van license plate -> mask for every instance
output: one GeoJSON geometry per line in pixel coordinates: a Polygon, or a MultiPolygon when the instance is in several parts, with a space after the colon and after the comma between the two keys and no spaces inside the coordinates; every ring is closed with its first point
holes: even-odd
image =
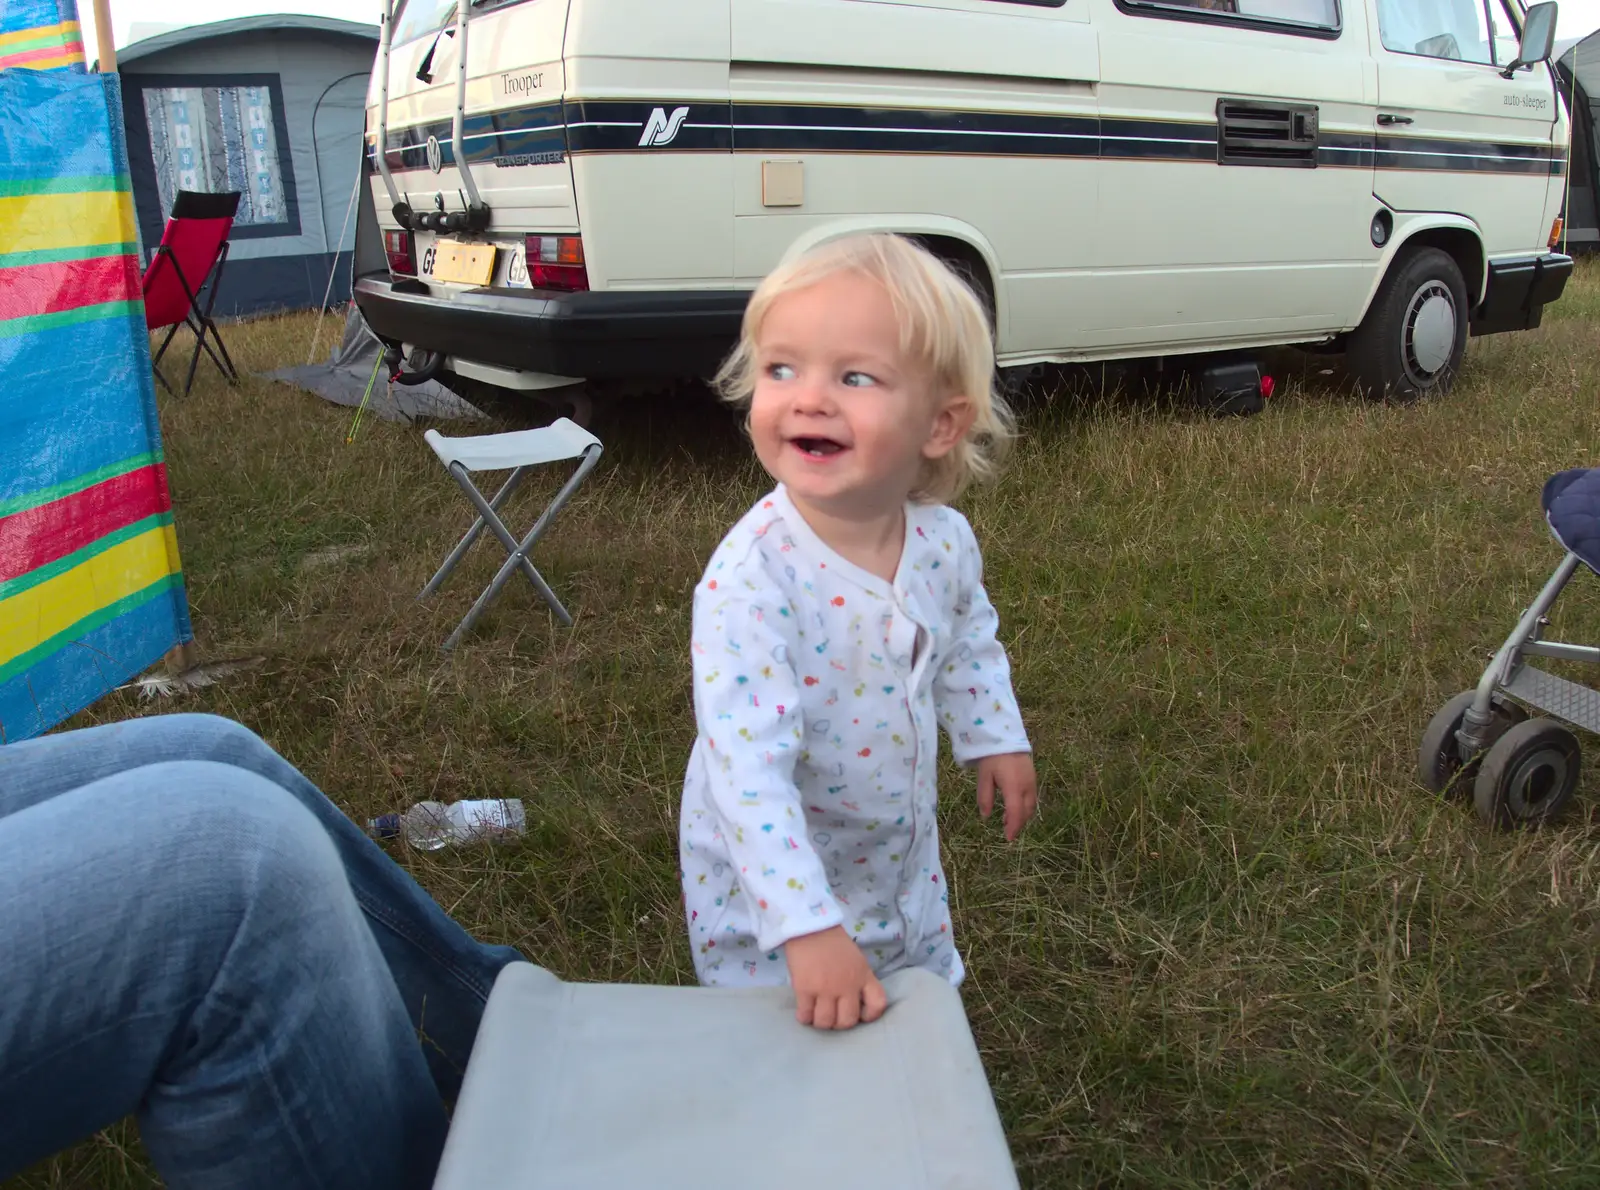
{"type": "Polygon", "coordinates": [[[518,245],[510,248],[508,254],[504,284],[508,287],[519,288],[530,288],[530,282],[527,271],[523,246],[518,245]]]}
{"type": "Polygon", "coordinates": [[[435,280],[460,284],[487,285],[492,280],[497,246],[490,244],[472,244],[442,239],[437,242],[432,274],[435,280]]]}

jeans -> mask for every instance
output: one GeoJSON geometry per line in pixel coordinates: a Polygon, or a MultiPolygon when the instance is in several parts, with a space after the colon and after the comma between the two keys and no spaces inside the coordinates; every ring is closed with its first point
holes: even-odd
{"type": "Polygon", "coordinates": [[[136,1114],[146,1148],[170,1190],[428,1187],[448,1128],[445,1102],[456,1096],[488,991],[516,950],[477,944],[397,865],[303,776],[245,727],[203,714],[143,718],[0,747],[0,1180],[130,1114],[136,1114]]]}

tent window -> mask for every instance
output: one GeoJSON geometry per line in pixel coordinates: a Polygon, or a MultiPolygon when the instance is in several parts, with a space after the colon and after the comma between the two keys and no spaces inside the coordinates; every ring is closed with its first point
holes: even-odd
{"type": "Polygon", "coordinates": [[[153,163],[162,212],[170,211],[178,189],[211,193],[237,190],[242,196],[235,224],[241,227],[256,227],[266,231],[276,224],[291,232],[271,88],[264,85],[144,88],[143,95],[153,163]]]}

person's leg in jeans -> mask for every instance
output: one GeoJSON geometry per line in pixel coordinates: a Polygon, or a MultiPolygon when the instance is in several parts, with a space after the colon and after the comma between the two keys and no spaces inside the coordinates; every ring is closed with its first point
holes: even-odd
{"type": "Polygon", "coordinates": [[[134,1112],[156,1168],[172,1190],[427,1187],[447,1128],[445,1114],[403,1004],[327,833],[306,809],[274,783],[231,766],[201,761],[144,766],[69,790],[0,819],[0,1179],[134,1112]]]}
{"type": "Polygon", "coordinates": [[[516,952],[478,946],[300,775],[243,728],[209,717],[171,716],[0,747],[0,1128],[0,1178],[130,1112],[138,1112],[148,1147],[170,1186],[424,1186],[430,1180],[444,1132],[444,1114],[413,1028],[424,1011],[441,1049],[433,1054],[446,1094],[453,1094],[493,975],[516,952]]]}
{"type": "Polygon", "coordinates": [[[502,966],[523,957],[511,947],[484,945],[474,940],[400,867],[315,786],[254,733],[238,723],[212,715],[180,714],[142,718],[0,747],[0,815],[127,769],[174,760],[215,761],[264,777],[304,804],[324,827],[338,851],[356,899],[367,916],[414,1024],[418,1027],[439,1092],[448,1102],[456,1097],[486,999],[502,966]]]}

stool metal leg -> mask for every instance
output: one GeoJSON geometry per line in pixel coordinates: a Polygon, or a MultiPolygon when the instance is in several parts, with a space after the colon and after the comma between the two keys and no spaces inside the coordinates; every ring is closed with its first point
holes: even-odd
{"type": "Polygon", "coordinates": [[[515,557],[507,562],[497,574],[494,581],[484,591],[442,647],[446,651],[452,650],[471,629],[508,580],[511,573],[518,568],[519,562],[530,581],[552,609],[563,626],[569,627],[573,624],[570,615],[543,579],[525,557],[515,557]]]}
{"type": "MultiPolygon", "coordinates": [[[[437,591],[449,574],[481,535],[486,523],[481,513],[476,521],[446,559],[440,568],[419,594],[418,600],[426,598],[437,591]]],[[[529,467],[515,468],[489,504],[489,508],[496,512],[516,489],[529,467]]],[[[463,476],[455,476],[458,483],[476,493],[469,481],[463,485],[463,476]]],[[[455,473],[453,466],[451,470],[453,477],[455,473]]]]}
{"type": "MultiPolygon", "coordinates": [[[[586,451],[578,468],[556,495],[521,542],[514,540],[494,511],[466,478],[464,470],[457,478],[464,490],[511,555],[442,647],[450,651],[472,627],[505,585],[513,571],[520,569],[554,612],[563,626],[571,627],[571,616],[531,563],[528,554],[546,530],[555,516],[598,462],[601,452],[600,445],[593,445],[586,451]]],[[[451,465],[453,475],[459,465],[451,465]]]]}

